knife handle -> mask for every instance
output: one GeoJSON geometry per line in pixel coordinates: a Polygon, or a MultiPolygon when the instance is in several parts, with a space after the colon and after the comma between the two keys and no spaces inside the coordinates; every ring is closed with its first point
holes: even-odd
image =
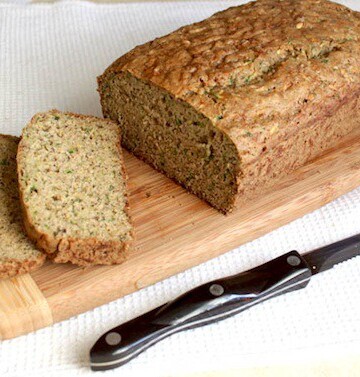
{"type": "Polygon", "coordinates": [[[107,370],[123,365],[152,345],[164,338],[176,332],[208,324],[229,317],[270,298],[292,291],[303,288],[307,285],[311,277],[311,271],[305,260],[295,250],[253,269],[233,276],[213,281],[197,287],[185,293],[176,299],[143,315],[121,325],[109,331],[99,338],[90,352],[91,366],[92,370],[107,370]]]}

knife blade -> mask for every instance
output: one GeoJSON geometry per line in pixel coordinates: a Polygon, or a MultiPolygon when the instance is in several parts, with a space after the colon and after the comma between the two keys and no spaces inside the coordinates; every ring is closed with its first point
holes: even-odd
{"type": "Polygon", "coordinates": [[[108,331],[99,338],[90,351],[90,366],[93,371],[102,371],[118,367],[128,362],[145,350],[162,339],[177,332],[209,324],[239,313],[270,298],[306,287],[313,275],[328,270],[337,264],[350,259],[360,254],[360,234],[348,238],[312,251],[304,255],[300,255],[297,251],[292,251],[250,270],[228,277],[212,281],[197,287],[185,293],[178,298],[108,331]]]}

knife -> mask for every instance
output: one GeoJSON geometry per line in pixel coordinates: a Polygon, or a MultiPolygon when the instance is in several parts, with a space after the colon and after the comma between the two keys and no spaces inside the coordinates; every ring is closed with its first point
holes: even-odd
{"type": "Polygon", "coordinates": [[[176,299],[146,313],[107,332],[99,338],[90,351],[91,370],[102,371],[118,367],[126,363],[154,344],[168,336],[177,332],[209,324],[229,317],[273,297],[306,287],[313,275],[327,270],[340,263],[360,254],[360,234],[351,237],[312,251],[304,255],[300,255],[297,251],[292,251],[255,268],[233,276],[212,281],[188,291],[176,299]]]}

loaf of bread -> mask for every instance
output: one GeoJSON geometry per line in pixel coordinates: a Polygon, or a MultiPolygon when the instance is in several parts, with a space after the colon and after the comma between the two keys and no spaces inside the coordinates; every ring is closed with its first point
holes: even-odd
{"type": "Polygon", "coordinates": [[[23,229],[21,209],[19,198],[16,168],[16,158],[18,143],[18,138],[11,136],[0,135],[0,278],[6,278],[28,272],[42,265],[45,259],[45,255],[38,251],[32,243],[27,237],[23,229]]]}
{"type": "Polygon", "coordinates": [[[18,150],[18,174],[20,193],[28,236],[56,262],[69,262],[83,266],[95,264],[114,264],[122,262],[126,257],[126,252],[132,237],[132,227],[128,212],[128,202],[126,188],[126,178],[122,158],[120,143],[120,129],[114,122],[92,117],[52,111],[36,114],[28,125],[24,128],[18,150]]]}
{"type": "Polygon", "coordinates": [[[168,35],[137,47],[114,62],[98,79],[103,115],[119,122],[124,146],[138,156],[223,212],[229,212],[236,203],[245,201],[264,191],[278,179],[336,144],[341,137],[360,125],[360,17],[358,13],[338,4],[323,0],[260,0],[231,8],[216,14],[204,21],[184,27],[168,35]]]}

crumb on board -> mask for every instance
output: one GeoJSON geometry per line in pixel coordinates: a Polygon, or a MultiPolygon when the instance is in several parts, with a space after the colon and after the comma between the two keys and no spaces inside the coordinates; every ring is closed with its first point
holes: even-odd
{"type": "Polygon", "coordinates": [[[145,194],[148,199],[151,195],[151,193],[150,192],[146,192],[145,194]]]}

